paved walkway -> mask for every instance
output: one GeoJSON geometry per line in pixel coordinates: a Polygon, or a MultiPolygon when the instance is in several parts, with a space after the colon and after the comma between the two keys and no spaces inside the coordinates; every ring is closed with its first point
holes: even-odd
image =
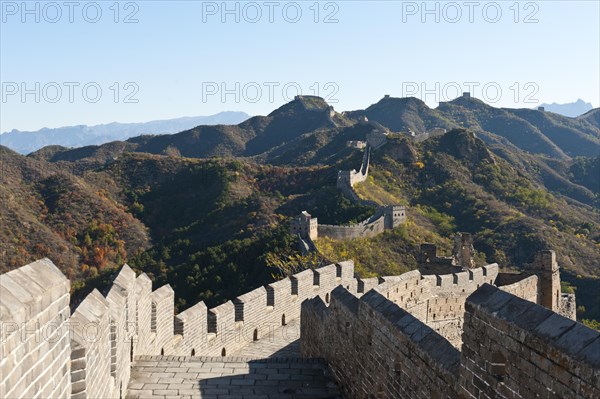
{"type": "Polygon", "coordinates": [[[178,398],[199,399],[333,399],[341,398],[338,389],[329,377],[326,364],[317,359],[304,359],[300,357],[299,346],[299,322],[296,320],[253,342],[230,357],[200,357],[148,356],[137,358],[132,371],[127,398],[132,399],[173,399],[178,398]]]}
{"type": "Polygon", "coordinates": [[[274,358],[258,360],[235,357],[190,357],[154,356],[139,358],[133,368],[127,398],[168,399],[182,398],[239,399],[329,399],[340,398],[338,388],[328,378],[326,365],[316,359],[287,358],[274,358]]]}

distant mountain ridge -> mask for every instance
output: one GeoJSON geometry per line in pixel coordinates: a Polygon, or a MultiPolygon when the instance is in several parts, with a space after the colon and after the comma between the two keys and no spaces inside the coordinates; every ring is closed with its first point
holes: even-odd
{"type": "Polygon", "coordinates": [[[91,126],[84,125],[68,126],[57,128],[44,128],[37,131],[21,131],[13,129],[12,131],[3,133],[0,137],[0,143],[22,154],[27,154],[50,145],[59,145],[65,147],[79,147],[91,145],[98,145],[117,140],[123,140],[144,134],[171,134],[186,130],[201,125],[233,125],[242,122],[251,116],[243,112],[227,111],[208,116],[185,117],[137,123],[120,123],[116,122],[91,126]]]}
{"type": "Polygon", "coordinates": [[[460,97],[454,100],[440,104],[437,109],[442,115],[464,127],[472,130],[481,134],[481,138],[489,143],[499,140],[504,139],[523,150],[535,154],[541,154],[562,159],[579,156],[595,156],[600,154],[600,126],[590,118],[571,118],[554,113],[528,109],[495,108],[475,98],[460,97]]]}
{"type": "Polygon", "coordinates": [[[556,113],[564,116],[571,117],[577,117],[584,114],[594,108],[592,104],[581,99],[578,99],[577,101],[570,103],[566,103],[562,104],[556,103],[548,104],[544,103],[538,106],[540,107],[544,107],[546,111],[556,113]]]}
{"type": "Polygon", "coordinates": [[[172,135],[144,135],[131,138],[123,142],[113,142],[101,145],[70,149],[56,147],[44,148],[29,155],[51,161],[69,160],[71,161],[88,157],[111,159],[124,151],[196,158],[246,156],[257,156],[268,152],[307,133],[350,127],[354,122],[333,110],[322,98],[313,96],[298,96],[292,101],[283,105],[266,116],[254,116],[236,125],[201,125],[172,135]]]}
{"type": "Polygon", "coordinates": [[[352,152],[345,142],[353,140],[363,140],[373,128],[370,123],[364,123],[364,119],[378,123],[393,132],[408,136],[414,135],[417,141],[456,128],[468,128],[503,157],[532,170],[537,168],[540,178],[553,189],[589,204],[595,201],[595,195],[583,186],[573,184],[567,172],[568,164],[576,157],[600,157],[600,109],[594,109],[576,118],[565,117],[555,113],[529,109],[495,108],[475,98],[462,97],[443,103],[433,109],[417,98],[395,98],[387,96],[363,110],[338,113],[321,98],[312,96],[300,96],[265,116],[256,116],[236,125],[198,126],[175,134],[159,135],[143,135],[105,144],[72,148],[49,146],[29,154],[33,158],[52,162],[86,160],[87,164],[103,165],[119,158],[123,153],[132,152],[193,158],[230,157],[252,157],[257,162],[281,165],[311,165],[328,164],[352,152]],[[527,154],[536,156],[533,162],[527,154]]]}
{"type": "Polygon", "coordinates": [[[473,97],[459,97],[451,101],[440,103],[437,108],[430,108],[421,100],[413,97],[405,98],[396,98],[387,96],[364,110],[346,112],[342,114],[351,119],[366,117],[371,121],[377,122],[395,132],[422,134],[441,129],[466,128],[475,132],[487,143],[513,146],[534,154],[539,154],[564,159],[580,156],[597,156],[600,152],[600,109],[594,109],[576,118],[567,117],[552,112],[528,109],[497,108],[473,97]]]}

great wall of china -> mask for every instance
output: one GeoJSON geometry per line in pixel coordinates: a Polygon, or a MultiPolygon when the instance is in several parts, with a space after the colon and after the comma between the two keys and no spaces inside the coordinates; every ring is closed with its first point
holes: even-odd
{"type": "Polygon", "coordinates": [[[294,235],[298,236],[301,248],[305,252],[316,249],[313,241],[321,237],[327,237],[338,240],[344,240],[365,237],[371,237],[381,234],[384,230],[393,229],[406,221],[406,207],[399,205],[392,205],[382,206],[372,201],[361,199],[354,189],[355,185],[365,181],[368,177],[372,151],[384,146],[387,141],[387,129],[377,123],[369,122],[365,119],[360,123],[368,123],[373,127],[373,131],[367,134],[367,139],[364,145],[354,141],[348,142],[348,146],[355,148],[364,148],[363,158],[359,170],[343,171],[338,172],[336,186],[343,194],[354,202],[376,207],[377,211],[369,218],[356,224],[344,225],[337,225],[319,224],[317,219],[305,211],[293,219],[290,224],[290,232],[294,235]]]}
{"type": "Polygon", "coordinates": [[[201,302],[178,314],[174,315],[174,292],[168,284],[152,291],[151,279],[124,266],[106,293],[94,291],[71,313],[69,309],[69,280],[46,258],[0,276],[2,343],[0,398],[42,398],[209,397],[213,385],[203,379],[229,366],[241,373],[248,395],[273,388],[296,394],[304,392],[291,375],[280,373],[293,367],[319,369],[319,379],[328,368],[338,386],[326,385],[320,392],[340,391],[347,397],[457,398],[496,397],[566,397],[599,398],[600,334],[574,321],[574,297],[560,294],[560,277],[554,251],[539,252],[532,266],[521,274],[499,273],[497,264],[445,274],[422,274],[418,269],[401,275],[365,279],[355,278],[352,261],[310,269],[254,290],[210,310],[201,302]],[[261,366],[278,376],[277,386],[261,386],[261,366]],[[290,349],[298,338],[298,321],[301,325],[300,341],[301,357],[290,349]],[[265,366],[257,358],[271,358],[265,366]]]}
{"type": "MultiPolygon", "coordinates": [[[[106,292],[93,291],[72,311],[70,307],[70,282],[48,258],[0,275],[0,398],[291,398],[524,398],[579,398],[600,399],[600,333],[576,322],[574,294],[561,294],[559,269],[554,251],[540,251],[522,273],[501,273],[496,263],[475,268],[471,235],[457,234],[452,257],[440,257],[434,244],[422,244],[418,259],[419,269],[397,276],[356,278],[352,260],[306,270],[264,286],[210,309],[201,302],[175,315],[175,294],[169,284],[153,289],[151,279],[124,265],[106,292]]],[[[319,235],[343,239],[377,234],[404,221],[405,207],[387,206],[367,221],[355,226],[321,226],[305,212],[294,232],[311,240],[319,235]]],[[[367,178],[371,151],[385,144],[385,134],[369,134],[360,171],[340,172],[337,186],[353,199],[360,201],[352,186],[367,178]]]]}

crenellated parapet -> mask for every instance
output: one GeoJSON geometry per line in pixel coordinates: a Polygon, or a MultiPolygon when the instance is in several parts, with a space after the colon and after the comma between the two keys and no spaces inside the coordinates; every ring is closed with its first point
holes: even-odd
{"type": "Polygon", "coordinates": [[[207,307],[204,302],[200,302],[175,316],[174,325],[174,331],[175,335],[180,335],[182,339],[179,347],[179,351],[194,356],[198,353],[202,353],[206,348],[206,338],[208,334],[208,318],[207,307]]]}
{"type": "Polygon", "coordinates": [[[318,221],[305,211],[291,221],[290,226],[290,232],[304,240],[315,240],[319,237],[326,237],[339,240],[344,240],[358,238],[373,237],[387,230],[396,228],[406,221],[406,210],[404,206],[394,205],[389,206],[382,206],[369,218],[359,223],[348,225],[337,225],[319,224],[318,221]]]}
{"type": "Polygon", "coordinates": [[[107,398],[117,396],[115,385],[106,383],[111,380],[111,356],[107,356],[112,350],[110,311],[110,304],[99,291],[95,290],[85,298],[85,299],[71,316],[70,320],[71,342],[71,358],[73,362],[71,366],[71,377],[72,387],[71,394],[73,398],[107,398]]]}
{"type": "Polygon", "coordinates": [[[274,329],[300,317],[301,304],[304,300],[319,297],[329,303],[331,291],[338,286],[355,287],[354,265],[352,261],[306,270],[281,280],[256,289],[211,309],[201,302],[175,315],[174,303],[175,293],[168,284],[153,291],[151,280],[143,273],[138,276],[129,266],[124,265],[104,295],[96,290],[89,294],[71,314],[69,308],[70,281],[46,258],[0,276],[1,354],[0,397],[23,398],[37,397],[86,398],[120,398],[126,396],[132,365],[138,356],[174,355],[179,356],[228,356],[256,340],[267,339],[274,329]]]}
{"type": "Polygon", "coordinates": [[[561,289],[560,274],[555,252],[551,250],[546,250],[535,253],[534,262],[526,267],[525,271],[518,274],[504,273],[500,274],[495,285],[499,287],[503,290],[528,300],[542,305],[553,311],[558,313],[565,317],[576,320],[576,306],[574,294],[565,294],[561,293],[561,289]]]}
{"type": "Polygon", "coordinates": [[[46,397],[69,397],[71,392],[71,372],[65,373],[65,368],[70,370],[71,356],[68,328],[70,314],[69,301],[70,282],[49,259],[42,259],[7,273],[0,275],[0,320],[1,324],[0,351],[1,356],[0,369],[0,397],[5,398],[13,397],[30,398],[35,396],[46,397]]]}
{"type": "Polygon", "coordinates": [[[374,291],[381,293],[387,299],[407,310],[415,317],[425,323],[443,336],[454,345],[458,347],[461,343],[460,330],[463,321],[464,305],[467,297],[485,283],[494,283],[498,274],[498,264],[491,264],[480,268],[448,274],[422,274],[418,269],[401,275],[381,278],[382,282],[372,287],[374,291]]]}
{"type": "Polygon", "coordinates": [[[165,285],[152,292],[151,296],[152,304],[152,315],[155,337],[153,351],[162,354],[172,354],[172,341],[174,330],[174,291],[169,285],[165,285]]]}
{"type": "MultiPolygon", "coordinates": [[[[464,324],[461,330],[463,342],[459,347],[453,346],[443,334],[375,289],[358,298],[342,287],[334,289],[329,306],[317,297],[305,303],[302,308],[301,327],[301,351],[304,356],[325,358],[342,392],[348,397],[365,398],[377,392],[377,398],[493,398],[508,397],[522,399],[539,397],[574,398],[600,398],[597,381],[600,362],[600,333],[543,307],[485,283],[466,298],[464,306],[464,324]]],[[[401,281],[391,278],[379,286],[385,292],[401,281]]],[[[401,282],[418,284],[417,275],[413,272],[401,282]]]]}
{"type": "Polygon", "coordinates": [[[410,313],[387,299],[379,292],[372,290],[359,299],[342,287],[333,290],[331,303],[329,307],[318,298],[306,302],[302,309],[301,326],[301,352],[304,357],[321,357],[327,360],[333,374],[345,396],[355,398],[366,398],[377,392],[377,398],[456,397],[453,393],[458,377],[460,352],[441,336],[410,313]]]}
{"type": "MultiPolygon", "coordinates": [[[[540,277],[534,274],[511,274],[509,278],[504,274],[499,274],[499,265],[494,263],[478,268],[467,269],[457,268],[455,272],[435,274],[424,274],[417,269],[398,276],[387,276],[362,279],[358,278],[355,285],[349,285],[348,291],[359,298],[370,290],[378,292],[390,301],[408,311],[415,317],[441,335],[456,347],[460,347],[462,343],[461,333],[464,321],[465,304],[467,297],[485,284],[499,284],[500,288],[517,296],[536,303],[542,303],[539,292],[544,289],[539,285],[540,277]]],[[[562,295],[563,304],[560,314],[574,318],[575,299],[562,295]]]]}
{"type": "MultiPolygon", "coordinates": [[[[386,379],[395,376],[406,383],[407,394],[389,397],[412,397],[407,393],[423,378],[436,383],[430,385],[433,392],[441,392],[442,387],[458,382],[457,350],[465,345],[470,336],[465,327],[474,320],[468,306],[471,301],[475,310],[487,305],[490,315],[481,316],[486,323],[493,321],[495,304],[470,300],[483,288],[497,285],[502,293],[493,295],[508,299],[507,304],[526,302],[523,309],[537,303],[547,307],[547,315],[553,314],[555,303],[559,304],[558,312],[574,318],[575,296],[556,293],[560,281],[554,253],[546,251],[541,254],[532,268],[521,274],[499,273],[497,264],[442,274],[423,274],[418,269],[393,277],[354,278],[354,262],[346,261],[303,271],[253,290],[210,309],[202,301],[176,315],[174,304],[175,293],[168,284],[152,291],[152,282],[144,273],[138,275],[125,264],[105,293],[93,290],[71,314],[69,307],[70,281],[46,258],[0,276],[1,364],[0,397],[28,398],[33,397],[114,398],[125,397],[132,366],[138,356],[232,356],[256,340],[269,339],[274,330],[300,318],[304,354],[333,360],[334,373],[342,381],[381,366],[382,358],[373,348],[385,348],[386,370],[373,378],[375,391],[391,389],[386,379]],[[334,363],[363,356],[374,356],[365,362],[337,367],[334,363]],[[355,349],[343,347],[349,343],[360,345],[358,357],[355,349]]],[[[581,327],[568,321],[568,327],[578,332],[581,327]]],[[[505,311],[508,318],[512,308],[508,304],[505,311]]]]}

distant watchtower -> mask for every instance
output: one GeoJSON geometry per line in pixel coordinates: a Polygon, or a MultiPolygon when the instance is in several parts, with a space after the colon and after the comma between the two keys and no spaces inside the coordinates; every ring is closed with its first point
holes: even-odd
{"type": "Polygon", "coordinates": [[[290,232],[293,234],[299,234],[301,238],[309,238],[312,240],[316,240],[318,237],[318,219],[312,217],[308,212],[304,211],[299,215],[297,216],[290,222],[290,232]]]}
{"type": "Polygon", "coordinates": [[[471,269],[476,267],[474,260],[474,254],[473,239],[471,233],[457,233],[454,238],[453,257],[456,265],[461,267],[464,269],[471,269]]]}
{"type": "Polygon", "coordinates": [[[545,250],[537,253],[535,257],[532,269],[540,278],[539,289],[539,303],[551,310],[557,312],[560,307],[561,293],[559,267],[556,258],[556,253],[552,250],[545,250]]]}
{"type": "Polygon", "coordinates": [[[392,229],[397,227],[406,221],[406,210],[404,206],[396,205],[393,205],[384,207],[384,229],[392,229]]]}
{"type": "Polygon", "coordinates": [[[541,106],[537,108],[539,110],[537,111],[545,112],[545,107],[541,106]]]}
{"type": "Polygon", "coordinates": [[[468,99],[472,98],[471,97],[471,96],[470,92],[463,92],[462,97],[468,99]]]}

